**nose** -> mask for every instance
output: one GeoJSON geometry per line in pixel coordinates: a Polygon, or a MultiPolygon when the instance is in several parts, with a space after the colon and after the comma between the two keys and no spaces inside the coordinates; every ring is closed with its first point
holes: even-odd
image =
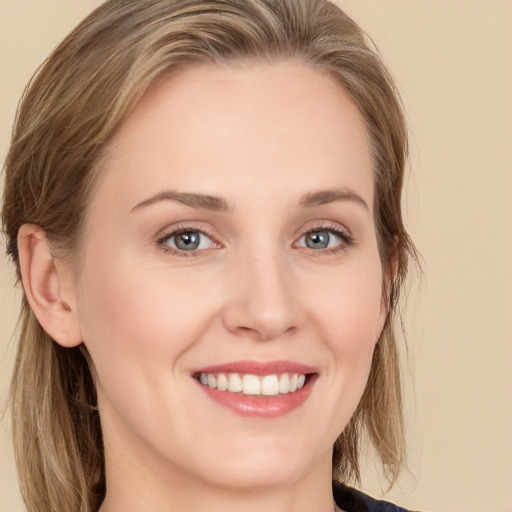
{"type": "Polygon", "coordinates": [[[258,256],[246,258],[239,263],[232,273],[230,280],[229,298],[225,306],[223,317],[225,326],[230,332],[262,341],[272,340],[293,333],[299,328],[302,316],[295,284],[291,270],[281,258],[275,253],[270,254],[266,257],[260,253],[258,256]]]}

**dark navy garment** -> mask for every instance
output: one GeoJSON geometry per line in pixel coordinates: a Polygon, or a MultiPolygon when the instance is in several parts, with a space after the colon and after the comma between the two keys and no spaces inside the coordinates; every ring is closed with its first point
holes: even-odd
{"type": "Polygon", "coordinates": [[[335,501],[339,508],[347,512],[408,512],[406,510],[388,502],[376,500],[355,489],[351,488],[339,483],[333,483],[333,493],[335,501]]]}

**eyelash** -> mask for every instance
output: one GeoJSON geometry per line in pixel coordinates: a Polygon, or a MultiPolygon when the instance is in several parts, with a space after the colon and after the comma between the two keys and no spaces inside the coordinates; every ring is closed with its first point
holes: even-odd
{"type": "Polygon", "coordinates": [[[168,232],[164,232],[161,237],[157,240],[157,244],[166,254],[170,254],[174,256],[183,257],[187,257],[196,256],[201,250],[180,251],[166,245],[166,242],[171,239],[171,238],[181,234],[191,232],[195,233],[199,233],[208,237],[216,244],[214,237],[207,231],[203,229],[199,229],[195,227],[185,225],[181,225],[176,228],[168,232]]]}
{"type": "MultiPolygon", "coordinates": [[[[346,251],[350,247],[354,245],[354,240],[352,236],[347,230],[343,229],[336,225],[330,224],[321,224],[303,233],[299,239],[300,240],[309,234],[321,232],[326,232],[333,234],[341,240],[341,243],[336,247],[317,250],[305,247],[315,255],[326,254],[337,254],[342,251],[346,251]]],[[[211,234],[206,230],[197,228],[192,226],[182,225],[168,232],[164,232],[157,240],[157,245],[162,249],[164,253],[180,257],[191,257],[196,255],[205,249],[199,249],[187,251],[183,250],[177,250],[165,244],[167,241],[178,235],[189,232],[198,233],[206,236],[211,239],[213,243],[219,245],[211,234]]],[[[292,245],[296,248],[297,241],[292,245]]]]}
{"type": "Polygon", "coordinates": [[[345,229],[341,228],[337,225],[333,224],[321,224],[305,232],[299,239],[300,241],[309,234],[323,232],[327,232],[334,235],[341,240],[340,244],[332,248],[328,248],[319,250],[308,248],[312,253],[319,256],[321,255],[330,254],[334,255],[346,250],[355,243],[352,235],[345,229]]]}

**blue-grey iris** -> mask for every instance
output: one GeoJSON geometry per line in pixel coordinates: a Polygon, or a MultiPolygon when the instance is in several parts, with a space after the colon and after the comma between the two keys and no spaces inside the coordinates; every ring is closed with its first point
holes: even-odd
{"type": "Polygon", "coordinates": [[[183,232],[175,235],[175,243],[177,248],[183,250],[194,250],[198,248],[200,243],[200,234],[196,232],[183,232]]]}
{"type": "Polygon", "coordinates": [[[315,232],[309,233],[305,235],[305,242],[307,247],[314,249],[323,249],[328,247],[330,239],[329,233],[325,231],[319,231],[315,232]]]}

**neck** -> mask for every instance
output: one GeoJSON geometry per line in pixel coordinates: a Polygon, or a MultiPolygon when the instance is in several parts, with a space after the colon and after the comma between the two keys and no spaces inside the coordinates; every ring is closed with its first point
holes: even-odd
{"type": "Polygon", "coordinates": [[[113,492],[109,492],[101,507],[99,512],[138,512],[150,509],[153,512],[167,512],[171,510],[175,512],[190,512],[199,510],[206,512],[261,512],[261,510],[269,510],[273,512],[341,512],[334,504],[331,491],[322,498],[314,501],[315,493],[296,492],[293,488],[285,488],[270,490],[222,490],[210,488],[197,489],[198,487],[183,489],[178,489],[172,486],[165,493],[160,492],[150,495],[145,493],[134,496],[129,493],[124,493],[118,488],[113,492]]]}

